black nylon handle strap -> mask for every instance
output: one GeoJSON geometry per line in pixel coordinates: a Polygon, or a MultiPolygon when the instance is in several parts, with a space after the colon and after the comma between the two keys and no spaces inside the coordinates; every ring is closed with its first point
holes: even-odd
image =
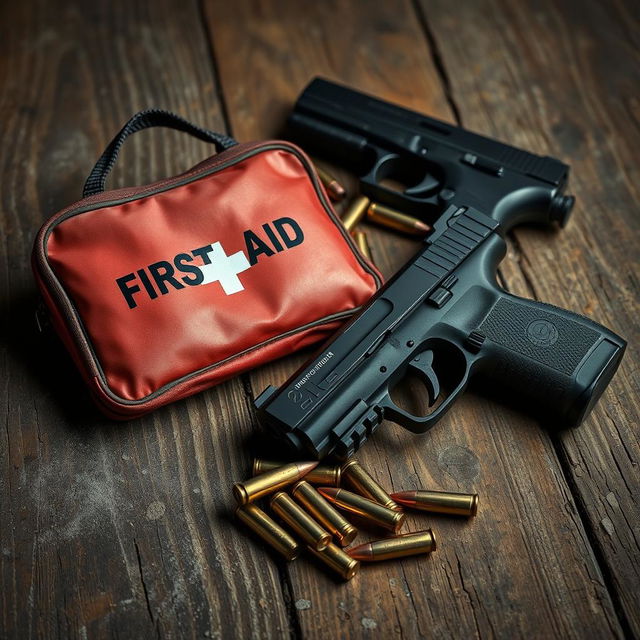
{"type": "Polygon", "coordinates": [[[238,143],[233,138],[204,129],[193,124],[181,117],[169,111],[158,109],[149,109],[137,113],[131,118],[109,144],[95,165],[87,179],[83,191],[83,198],[104,191],[106,180],[117,159],[119,152],[127,137],[136,132],[152,127],[165,127],[185,132],[203,141],[213,143],[218,153],[238,143]]]}

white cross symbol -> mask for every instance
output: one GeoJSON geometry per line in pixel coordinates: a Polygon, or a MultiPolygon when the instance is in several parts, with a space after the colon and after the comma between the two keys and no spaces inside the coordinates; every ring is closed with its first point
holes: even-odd
{"type": "Polygon", "coordinates": [[[229,295],[242,291],[244,288],[237,274],[249,269],[251,265],[242,250],[229,256],[227,256],[220,242],[217,242],[212,245],[212,251],[208,253],[212,263],[199,266],[204,278],[201,284],[203,285],[219,281],[225,293],[229,295]]]}

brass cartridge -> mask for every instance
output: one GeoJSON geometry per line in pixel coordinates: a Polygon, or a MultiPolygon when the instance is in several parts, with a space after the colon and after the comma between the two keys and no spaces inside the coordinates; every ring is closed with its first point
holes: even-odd
{"type": "Polygon", "coordinates": [[[297,504],[293,500],[290,496],[283,492],[278,492],[271,498],[270,505],[273,511],[288,525],[310,546],[317,550],[323,550],[331,541],[331,535],[326,531],[308,514],[297,504]]]}
{"type": "Polygon", "coordinates": [[[299,556],[300,546],[296,540],[261,509],[252,504],[237,507],[236,512],[237,517],[248,526],[266,542],[285,557],[289,562],[299,556]]]}
{"type": "Polygon", "coordinates": [[[337,538],[342,547],[349,545],[353,541],[357,534],[357,529],[350,523],[312,486],[307,481],[303,480],[295,485],[291,492],[295,499],[328,531],[337,538]]]}
{"type": "Polygon", "coordinates": [[[376,203],[371,203],[367,210],[367,219],[380,225],[389,228],[409,234],[423,236],[431,230],[430,226],[418,219],[386,206],[376,203]]]}
{"type": "Polygon", "coordinates": [[[390,509],[398,510],[399,506],[372,476],[359,464],[357,460],[353,459],[343,465],[342,469],[344,481],[362,495],[373,501],[383,505],[390,509]]]}
{"type": "Polygon", "coordinates": [[[358,196],[351,204],[342,217],[342,222],[345,228],[350,231],[356,226],[365,215],[370,204],[370,200],[365,196],[358,196]]]}
{"type": "Polygon", "coordinates": [[[391,494],[394,499],[402,505],[413,509],[436,513],[471,517],[476,515],[478,504],[478,494],[467,494],[436,491],[415,490],[411,491],[400,492],[391,494]]]}
{"type": "Polygon", "coordinates": [[[328,194],[333,201],[341,201],[346,195],[346,190],[331,174],[317,166],[315,166],[316,171],[328,194]]]}
{"type": "Polygon", "coordinates": [[[246,504],[278,490],[287,485],[295,482],[300,479],[317,466],[318,462],[301,462],[286,465],[233,485],[233,494],[239,504],[246,504]]]}
{"type": "Polygon", "coordinates": [[[429,529],[424,531],[404,534],[396,537],[378,540],[363,544],[349,550],[346,552],[353,558],[362,561],[373,562],[415,555],[430,553],[436,549],[436,541],[432,530],[429,529]]]}
{"type": "Polygon", "coordinates": [[[352,232],[352,236],[361,253],[371,262],[373,262],[372,257],[371,249],[369,245],[367,236],[365,232],[356,229],[352,232]]]}
{"type": "MultiPolygon", "coordinates": [[[[320,484],[326,486],[339,486],[341,479],[341,467],[337,465],[323,465],[319,464],[306,474],[304,478],[307,482],[314,484],[320,484]]],[[[276,461],[255,458],[253,462],[252,471],[252,475],[256,476],[260,474],[283,466],[288,463],[276,461]]]]}
{"type": "Polygon", "coordinates": [[[400,529],[405,519],[405,515],[403,512],[390,509],[362,496],[346,490],[328,487],[321,487],[317,490],[331,502],[340,508],[356,515],[375,525],[382,527],[395,533],[400,529]]]}
{"type": "Polygon", "coordinates": [[[345,580],[351,580],[357,572],[360,565],[359,561],[351,557],[336,545],[331,543],[324,549],[320,551],[308,546],[309,551],[321,561],[327,565],[340,575],[345,580]]]}

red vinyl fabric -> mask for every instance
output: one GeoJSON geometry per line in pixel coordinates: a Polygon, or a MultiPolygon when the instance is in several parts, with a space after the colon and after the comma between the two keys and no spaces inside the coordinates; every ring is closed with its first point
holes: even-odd
{"type": "Polygon", "coordinates": [[[308,158],[291,143],[273,142],[234,146],[180,176],[135,189],[106,192],[82,200],[51,218],[39,232],[32,255],[36,278],[56,328],[71,353],[100,407],[113,418],[131,418],[216,384],[239,373],[324,338],[369,299],[382,282],[379,273],[359,252],[338,220],[308,158]]]}

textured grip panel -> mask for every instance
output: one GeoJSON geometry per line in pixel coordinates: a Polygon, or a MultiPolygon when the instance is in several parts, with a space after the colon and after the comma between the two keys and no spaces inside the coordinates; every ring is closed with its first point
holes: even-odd
{"type": "Polygon", "coordinates": [[[568,376],[572,375],[581,361],[599,338],[599,332],[579,322],[579,316],[543,303],[511,300],[502,296],[484,320],[479,330],[493,342],[568,376]]]}

